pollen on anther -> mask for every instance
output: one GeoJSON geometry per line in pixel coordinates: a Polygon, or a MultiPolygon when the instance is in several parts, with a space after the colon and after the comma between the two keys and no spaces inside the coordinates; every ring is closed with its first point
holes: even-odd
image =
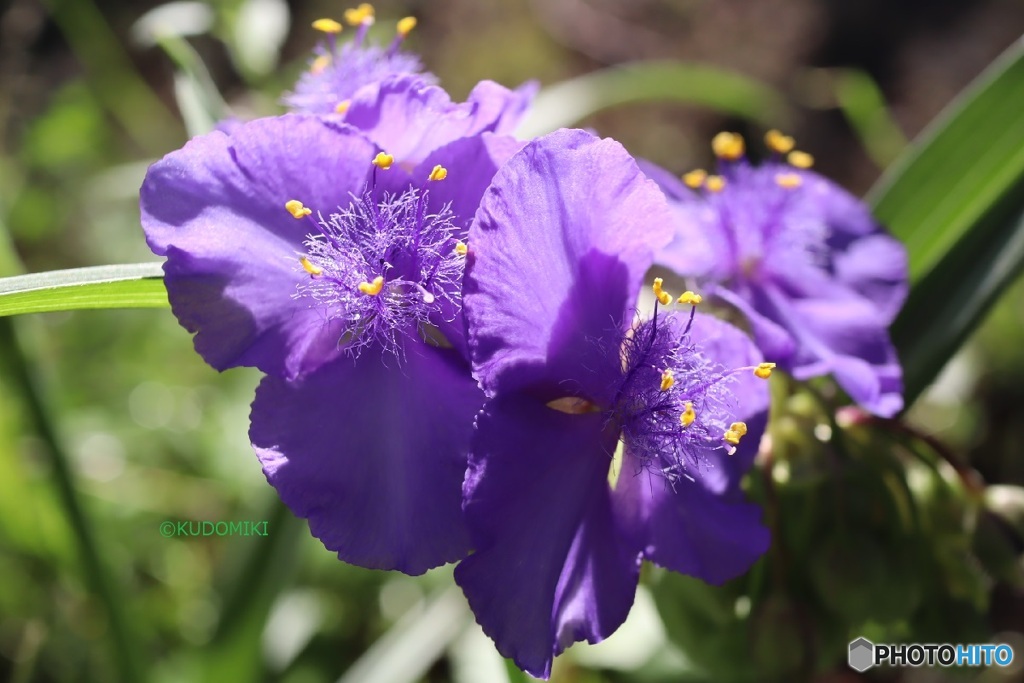
{"type": "Polygon", "coordinates": [[[670,304],[673,298],[668,293],[663,291],[662,287],[663,283],[663,279],[659,277],[654,279],[652,287],[653,292],[659,303],[666,306],[670,304]]]}
{"type": "Polygon", "coordinates": [[[708,175],[707,172],[702,169],[696,169],[683,175],[682,179],[685,184],[692,189],[698,189],[703,185],[708,175]]]}
{"type": "Polygon", "coordinates": [[[307,207],[305,207],[301,201],[292,199],[285,203],[285,208],[295,219],[300,219],[310,215],[313,211],[307,207]]]}
{"type": "Polygon", "coordinates": [[[662,372],[660,386],[660,391],[664,392],[670,389],[675,383],[674,374],[672,370],[667,368],[662,372]]]}
{"type": "Polygon", "coordinates": [[[776,129],[772,129],[767,132],[764,139],[766,145],[770,150],[779,154],[786,154],[793,150],[795,143],[793,138],[785,135],[776,129]]]}
{"type": "Polygon", "coordinates": [[[686,401],[684,404],[684,410],[681,414],[680,419],[680,423],[684,428],[689,426],[694,422],[696,415],[691,401],[686,401]]]}
{"type": "Polygon", "coordinates": [[[314,277],[320,276],[323,272],[323,269],[309,261],[308,257],[302,256],[300,262],[305,271],[314,277]]]}
{"type": "Polygon", "coordinates": [[[465,256],[468,252],[468,247],[465,243],[460,240],[456,242],[454,249],[455,253],[460,256],[465,256]]]}
{"type": "Polygon", "coordinates": [[[814,160],[813,156],[805,152],[797,150],[794,150],[788,154],[787,159],[792,166],[803,169],[811,168],[813,166],[814,160]]]}
{"type": "Polygon", "coordinates": [[[745,150],[745,145],[743,137],[736,133],[722,131],[712,139],[712,149],[716,156],[722,159],[733,161],[743,157],[745,150]]]}
{"type": "Polygon", "coordinates": [[[351,100],[343,100],[336,105],[335,109],[335,113],[339,114],[343,114],[347,112],[351,105],[351,100]]]}
{"type": "Polygon", "coordinates": [[[797,173],[780,173],[775,175],[775,181],[778,186],[784,189],[797,189],[802,183],[802,179],[797,173]]]}
{"type": "Polygon", "coordinates": [[[384,152],[381,152],[377,154],[372,163],[383,170],[389,169],[394,164],[394,157],[391,155],[384,152]]]}
{"type": "Polygon", "coordinates": [[[722,191],[725,186],[725,179],[717,175],[710,175],[705,182],[705,187],[711,192],[716,193],[722,191]]]}
{"type": "Polygon", "coordinates": [[[690,290],[687,290],[678,298],[677,303],[692,305],[696,306],[702,302],[702,296],[690,290]]]}
{"type": "Polygon", "coordinates": [[[760,379],[766,379],[770,378],[772,371],[776,366],[776,363],[764,362],[754,368],[753,374],[760,379]]]}
{"type": "Polygon", "coordinates": [[[384,278],[381,276],[376,276],[372,282],[363,282],[359,283],[358,288],[361,293],[371,296],[375,296],[379,294],[383,287],[384,278]]]}
{"type": "Polygon", "coordinates": [[[345,19],[350,25],[355,26],[362,24],[372,24],[374,20],[375,14],[373,6],[368,3],[362,3],[356,8],[346,10],[344,14],[345,19]]]}
{"type": "Polygon", "coordinates": [[[417,18],[409,16],[398,21],[397,26],[397,34],[404,39],[417,25],[417,18]]]}
{"type": "Polygon", "coordinates": [[[331,55],[327,54],[322,54],[314,59],[310,67],[310,73],[317,75],[323,72],[331,63],[331,55]]]}
{"type": "Polygon", "coordinates": [[[722,440],[731,445],[738,445],[740,440],[746,432],[746,425],[741,422],[733,422],[722,437],[722,440]]]}
{"type": "Polygon", "coordinates": [[[323,33],[334,34],[340,33],[343,29],[343,25],[335,20],[327,18],[321,18],[312,22],[312,28],[323,33]]]}
{"type": "Polygon", "coordinates": [[[440,165],[435,165],[430,174],[428,178],[429,181],[440,181],[446,178],[448,173],[446,168],[440,165]]]}

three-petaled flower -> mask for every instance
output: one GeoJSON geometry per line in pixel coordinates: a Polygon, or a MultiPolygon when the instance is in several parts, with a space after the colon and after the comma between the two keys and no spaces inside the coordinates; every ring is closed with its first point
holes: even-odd
{"type": "MultiPolygon", "coordinates": [[[[498,171],[471,228],[464,299],[473,369],[488,398],[477,420],[464,490],[466,515],[475,551],[455,569],[478,620],[500,651],[534,676],[549,676],[552,658],[577,639],[603,640],[623,622],[631,606],[642,559],[717,583],[741,574],[768,548],[768,536],[757,507],[745,502],[737,482],[751,463],[765,426],[768,403],[767,386],[753,371],[767,369],[750,339],[728,324],[693,312],[699,297],[690,291],[681,298],[691,306],[687,316],[659,307],[648,321],[633,322],[639,287],[658,250],[671,240],[671,215],[663,196],[619,144],[581,131],[560,131],[530,143],[498,171]]],[[[662,305],[673,303],[658,281],[654,287],[662,305]]]]}
{"type": "Polygon", "coordinates": [[[166,258],[165,281],[174,314],[195,337],[196,350],[216,369],[253,365],[266,373],[252,406],[250,437],[268,479],[295,514],[308,519],[313,533],[348,563],[415,573],[463,557],[470,547],[461,507],[461,489],[473,420],[483,399],[468,365],[460,299],[466,230],[495,171],[521,144],[496,133],[508,119],[509,92],[493,83],[482,88],[472,103],[453,104],[439,87],[398,79],[352,108],[364,130],[323,117],[294,114],[252,121],[196,138],[152,166],[141,190],[142,221],[150,248],[166,258]]]}
{"type": "Polygon", "coordinates": [[[859,404],[878,415],[891,416],[903,408],[901,367],[887,330],[908,292],[906,248],[884,231],[863,203],[838,186],[809,169],[813,161],[809,154],[792,149],[793,139],[771,130],[765,140],[775,157],[758,167],[746,162],[744,140],[734,133],[721,133],[712,144],[719,161],[719,175],[710,175],[698,169],[679,178],[651,165],[644,169],[663,188],[675,211],[675,240],[658,257],[658,262],[684,276],[695,278],[702,288],[740,310],[748,318],[761,351],[799,380],[832,373],[842,388],[859,404]]]}

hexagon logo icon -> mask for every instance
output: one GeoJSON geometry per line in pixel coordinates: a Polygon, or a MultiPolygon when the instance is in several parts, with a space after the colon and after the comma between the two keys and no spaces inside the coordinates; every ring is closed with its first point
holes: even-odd
{"type": "Polygon", "coordinates": [[[874,666],[874,644],[862,636],[849,643],[848,663],[851,668],[858,672],[863,672],[874,666]]]}

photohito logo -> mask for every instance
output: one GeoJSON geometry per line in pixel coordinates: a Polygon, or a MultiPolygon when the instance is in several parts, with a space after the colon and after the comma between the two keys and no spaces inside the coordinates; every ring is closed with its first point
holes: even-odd
{"type": "Polygon", "coordinates": [[[1013,662],[1014,652],[1011,646],[1004,644],[875,644],[863,637],[859,637],[849,644],[848,665],[857,672],[863,672],[872,667],[885,664],[892,666],[940,666],[944,667],[957,666],[1008,666],[1013,662]]]}

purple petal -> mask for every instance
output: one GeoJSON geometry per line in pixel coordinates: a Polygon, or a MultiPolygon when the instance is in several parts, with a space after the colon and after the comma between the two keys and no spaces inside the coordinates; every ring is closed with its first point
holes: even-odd
{"type": "MultiPolygon", "coordinates": [[[[463,241],[468,240],[468,229],[479,206],[483,195],[499,168],[525,144],[508,136],[485,133],[481,135],[459,139],[434,151],[411,173],[414,179],[426,179],[435,165],[440,165],[447,169],[448,175],[444,181],[428,183],[428,200],[427,211],[438,213],[445,205],[449,205],[455,217],[453,223],[463,229],[458,237],[463,241]]],[[[446,305],[432,321],[448,341],[468,360],[464,317],[460,307],[446,305]]]]}
{"type": "Polygon", "coordinates": [[[709,294],[721,299],[739,310],[749,322],[757,344],[763,355],[763,360],[785,366],[795,353],[797,343],[792,333],[769,315],[763,313],[764,301],[755,288],[749,287],[745,288],[746,297],[733,292],[722,286],[713,286],[707,290],[709,294]]]}
{"type": "MultiPolygon", "coordinates": [[[[725,386],[730,396],[731,421],[743,421],[749,429],[731,456],[719,450],[717,455],[708,457],[708,468],[697,478],[700,485],[714,493],[723,493],[736,488],[740,480],[751,467],[767,424],[770,396],[768,382],[755,376],[750,368],[730,375],[725,386]]],[[[757,345],[740,330],[728,323],[706,314],[697,314],[690,332],[691,338],[705,357],[713,359],[724,369],[749,368],[767,360],[757,345]]]]}
{"type": "Polygon", "coordinates": [[[640,167],[647,176],[656,182],[668,199],[673,215],[674,234],[672,241],[656,255],[658,263],[686,277],[709,278],[715,279],[729,276],[733,258],[728,253],[726,239],[717,210],[684,184],[674,175],[650,162],[640,161],[640,167]]]}
{"type": "Polygon", "coordinates": [[[499,651],[532,675],[547,678],[553,657],[577,640],[596,642],[608,636],[624,621],[632,604],[639,571],[639,549],[627,545],[615,519],[607,476],[617,436],[603,431],[603,417],[597,414],[568,415],[521,396],[489,402],[479,417],[465,488],[465,511],[477,551],[457,566],[455,576],[485,632],[493,638],[499,651]]]}
{"type": "Polygon", "coordinates": [[[598,139],[583,131],[561,130],[530,143],[498,172],[484,199],[470,232],[464,299],[475,371],[486,392],[530,387],[552,398],[573,395],[601,400],[619,371],[618,344],[655,250],[670,239],[669,213],[663,195],[617,142],[598,139]],[[571,387],[560,383],[568,377],[577,381],[571,387]]]}
{"type": "Polygon", "coordinates": [[[368,137],[393,156],[399,163],[410,167],[419,164],[433,151],[455,140],[488,132],[506,132],[521,114],[526,94],[508,89],[489,81],[478,83],[465,103],[453,103],[447,93],[438,86],[428,85],[415,76],[397,76],[363,88],[354,98],[344,117],[345,122],[365,132],[368,137]]]}
{"type": "Polygon", "coordinates": [[[262,380],[252,408],[250,437],[269,481],[296,516],[308,518],[311,532],[344,561],[366,567],[399,570],[413,575],[464,556],[470,547],[461,509],[461,489],[474,416],[483,400],[463,361],[450,351],[440,351],[418,344],[410,347],[400,367],[393,356],[367,351],[356,362],[343,357],[294,383],[271,377],[262,380]]]}
{"type": "Polygon", "coordinates": [[[621,507],[631,506],[639,520],[637,526],[645,544],[644,557],[668,569],[693,576],[714,584],[719,584],[741,575],[766,551],[770,544],[770,533],[761,523],[761,508],[742,501],[738,494],[723,496],[707,489],[699,481],[679,480],[674,488],[663,479],[653,476],[634,460],[627,452],[615,496],[629,502],[621,507]]]}
{"type": "Polygon", "coordinates": [[[906,250],[900,242],[884,234],[874,234],[853,242],[843,251],[834,256],[835,277],[874,304],[885,323],[891,323],[899,312],[908,292],[908,267],[906,250]]]}
{"type": "Polygon", "coordinates": [[[821,298],[790,300],[773,288],[765,288],[764,293],[799,342],[799,349],[791,368],[794,377],[800,380],[832,372],[839,383],[856,402],[871,412],[884,417],[891,417],[902,409],[902,371],[884,321],[872,303],[835,286],[831,291],[822,289],[821,298]]]}
{"type": "Polygon", "coordinates": [[[216,369],[252,364],[265,372],[290,377],[312,370],[338,354],[337,329],[325,323],[322,314],[293,300],[296,285],[306,276],[296,255],[306,234],[314,228],[307,220],[295,220],[283,206],[294,198],[309,206],[329,212],[362,188],[376,148],[354,130],[311,117],[289,115],[236,125],[230,136],[218,131],[196,138],[152,166],[141,189],[142,222],[148,243],[155,253],[167,256],[166,283],[173,311],[185,328],[196,333],[195,348],[216,369]]]}

